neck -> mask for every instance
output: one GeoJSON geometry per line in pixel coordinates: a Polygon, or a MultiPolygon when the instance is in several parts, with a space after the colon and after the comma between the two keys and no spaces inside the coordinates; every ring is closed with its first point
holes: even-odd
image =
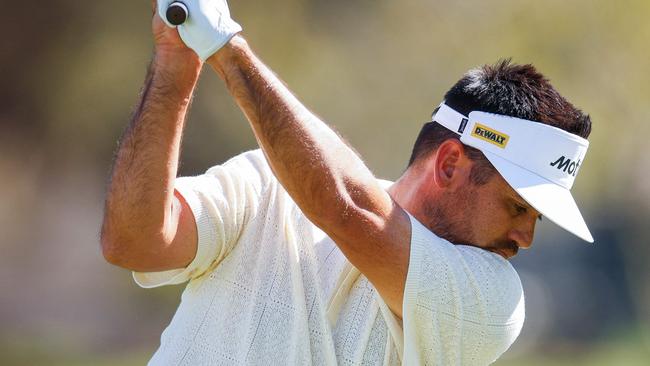
{"type": "Polygon", "coordinates": [[[420,220],[422,219],[421,204],[422,200],[430,196],[431,192],[427,192],[426,176],[414,168],[410,168],[387,190],[396,203],[400,205],[405,210],[420,220]]]}

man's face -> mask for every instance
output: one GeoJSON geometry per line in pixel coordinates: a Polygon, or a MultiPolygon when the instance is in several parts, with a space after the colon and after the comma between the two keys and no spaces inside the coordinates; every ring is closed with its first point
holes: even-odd
{"type": "Polygon", "coordinates": [[[496,253],[507,259],[517,254],[519,248],[527,248],[531,245],[537,220],[541,218],[540,214],[527,204],[507,183],[496,171],[486,184],[480,185],[473,184],[467,177],[461,188],[451,192],[445,192],[434,200],[426,200],[422,209],[429,220],[428,225],[433,232],[453,243],[476,246],[496,253]]]}

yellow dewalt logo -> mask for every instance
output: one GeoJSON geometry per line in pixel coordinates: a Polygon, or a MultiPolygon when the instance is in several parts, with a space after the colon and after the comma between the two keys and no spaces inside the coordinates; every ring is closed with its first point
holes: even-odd
{"type": "Polygon", "coordinates": [[[472,132],[471,135],[478,138],[495,145],[501,148],[505,148],[509,140],[509,136],[505,134],[501,133],[483,125],[476,123],[472,132]]]}

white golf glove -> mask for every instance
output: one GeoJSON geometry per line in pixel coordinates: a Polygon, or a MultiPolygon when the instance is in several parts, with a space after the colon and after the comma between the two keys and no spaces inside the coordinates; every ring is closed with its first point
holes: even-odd
{"type": "MultiPolygon", "coordinates": [[[[188,47],[194,50],[198,55],[202,61],[205,61],[222,47],[235,35],[242,30],[240,25],[231,19],[229,9],[226,0],[180,0],[187,7],[189,15],[186,21],[181,25],[177,26],[180,37],[188,47]]],[[[169,27],[176,27],[169,23],[166,17],[166,13],[169,5],[177,0],[158,0],[158,14],[169,27]]]]}

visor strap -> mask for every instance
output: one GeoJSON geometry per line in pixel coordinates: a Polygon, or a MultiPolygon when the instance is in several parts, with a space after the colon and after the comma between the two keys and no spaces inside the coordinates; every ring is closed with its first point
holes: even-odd
{"type": "Polygon", "coordinates": [[[441,103],[439,107],[436,112],[432,116],[432,121],[436,122],[442,125],[448,129],[460,135],[463,134],[467,126],[469,119],[467,117],[446,105],[445,103],[441,103]]]}

